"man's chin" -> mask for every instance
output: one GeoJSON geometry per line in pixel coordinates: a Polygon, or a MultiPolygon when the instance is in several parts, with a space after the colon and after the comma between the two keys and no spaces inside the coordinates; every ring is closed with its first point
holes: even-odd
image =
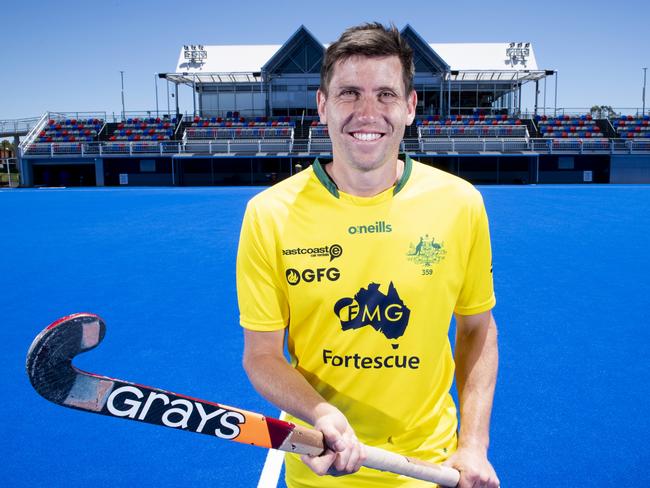
{"type": "Polygon", "coordinates": [[[394,154],[390,155],[384,152],[379,154],[375,151],[371,152],[357,151],[346,151],[341,154],[342,157],[338,157],[335,150],[334,156],[334,160],[338,160],[342,159],[346,161],[349,166],[361,171],[371,171],[381,167],[391,160],[397,160],[398,156],[398,151],[395,151],[394,154]]]}

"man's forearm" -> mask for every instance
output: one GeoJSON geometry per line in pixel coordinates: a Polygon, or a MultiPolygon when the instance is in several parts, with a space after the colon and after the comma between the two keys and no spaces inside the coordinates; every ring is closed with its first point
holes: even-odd
{"type": "Polygon", "coordinates": [[[474,324],[457,328],[456,345],[456,373],[461,423],[459,439],[459,447],[468,447],[477,448],[486,452],[489,445],[489,434],[490,418],[498,366],[497,328],[491,313],[488,313],[489,324],[483,326],[474,324]]]}
{"type": "Polygon", "coordinates": [[[292,415],[301,419],[313,425],[317,419],[333,407],[327,403],[299,372],[288,363],[285,358],[267,354],[259,354],[245,358],[244,367],[252,384],[261,395],[276,406],[292,415]]]}

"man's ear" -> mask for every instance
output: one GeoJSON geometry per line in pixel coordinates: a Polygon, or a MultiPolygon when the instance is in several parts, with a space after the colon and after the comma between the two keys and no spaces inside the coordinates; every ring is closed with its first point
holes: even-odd
{"type": "Polygon", "coordinates": [[[320,119],[320,123],[325,125],[327,124],[326,109],[326,96],[324,92],[319,88],[317,92],[317,102],[318,112],[320,119]]]}
{"type": "Polygon", "coordinates": [[[417,92],[413,89],[409,95],[408,94],[407,101],[407,126],[412,124],[414,120],[416,112],[417,102],[417,92]]]}

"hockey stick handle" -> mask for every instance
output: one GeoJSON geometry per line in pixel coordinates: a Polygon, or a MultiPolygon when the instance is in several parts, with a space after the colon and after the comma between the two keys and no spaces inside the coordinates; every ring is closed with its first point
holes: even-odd
{"type": "MultiPolygon", "coordinates": [[[[433,482],[445,487],[456,487],[460,478],[460,474],[456,469],[397,454],[380,448],[366,445],[365,448],[367,456],[363,463],[365,467],[406,476],[421,480],[433,482]]],[[[294,434],[300,435],[305,440],[294,443],[294,448],[288,452],[313,455],[314,448],[324,451],[324,440],[321,432],[313,429],[297,425],[294,429],[294,434]]]]}
{"type": "MultiPolygon", "coordinates": [[[[326,448],[322,433],[316,430],[241,409],[139,384],[82,371],[72,365],[72,359],[77,355],[92,349],[101,342],[105,334],[105,325],[102,319],[94,314],[81,313],[65,317],[51,324],[34,339],[27,356],[26,368],[32,386],[41,396],[58,405],[102,415],[121,418],[203,434],[252,445],[314,456],[322,454],[326,448]]],[[[367,455],[364,466],[437,483],[443,486],[456,487],[460,474],[453,469],[399,455],[366,445],[367,455]]]]}
{"type": "Polygon", "coordinates": [[[366,446],[367,457],[363,464],[364,466],[375,469],[403,475],[422,480],[433,482],[445,487],[456,487],[460,479],[460,474],[456,469],[449,467],[436,464],[405,456],[399,455],[395,453],[371,446],[366,446]]]}

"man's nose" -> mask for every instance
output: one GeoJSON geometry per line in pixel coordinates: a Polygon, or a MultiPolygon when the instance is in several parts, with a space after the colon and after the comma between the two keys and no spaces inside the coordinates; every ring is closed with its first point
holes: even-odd
{"type": "Polygon", "coordinates": [[[374,96],[363,96],[358,99],[357,105],[357,117],[362,120],[366,120],[371,121],[375,119],[379,116],[381,108],[380,103],[374,96]]]}

